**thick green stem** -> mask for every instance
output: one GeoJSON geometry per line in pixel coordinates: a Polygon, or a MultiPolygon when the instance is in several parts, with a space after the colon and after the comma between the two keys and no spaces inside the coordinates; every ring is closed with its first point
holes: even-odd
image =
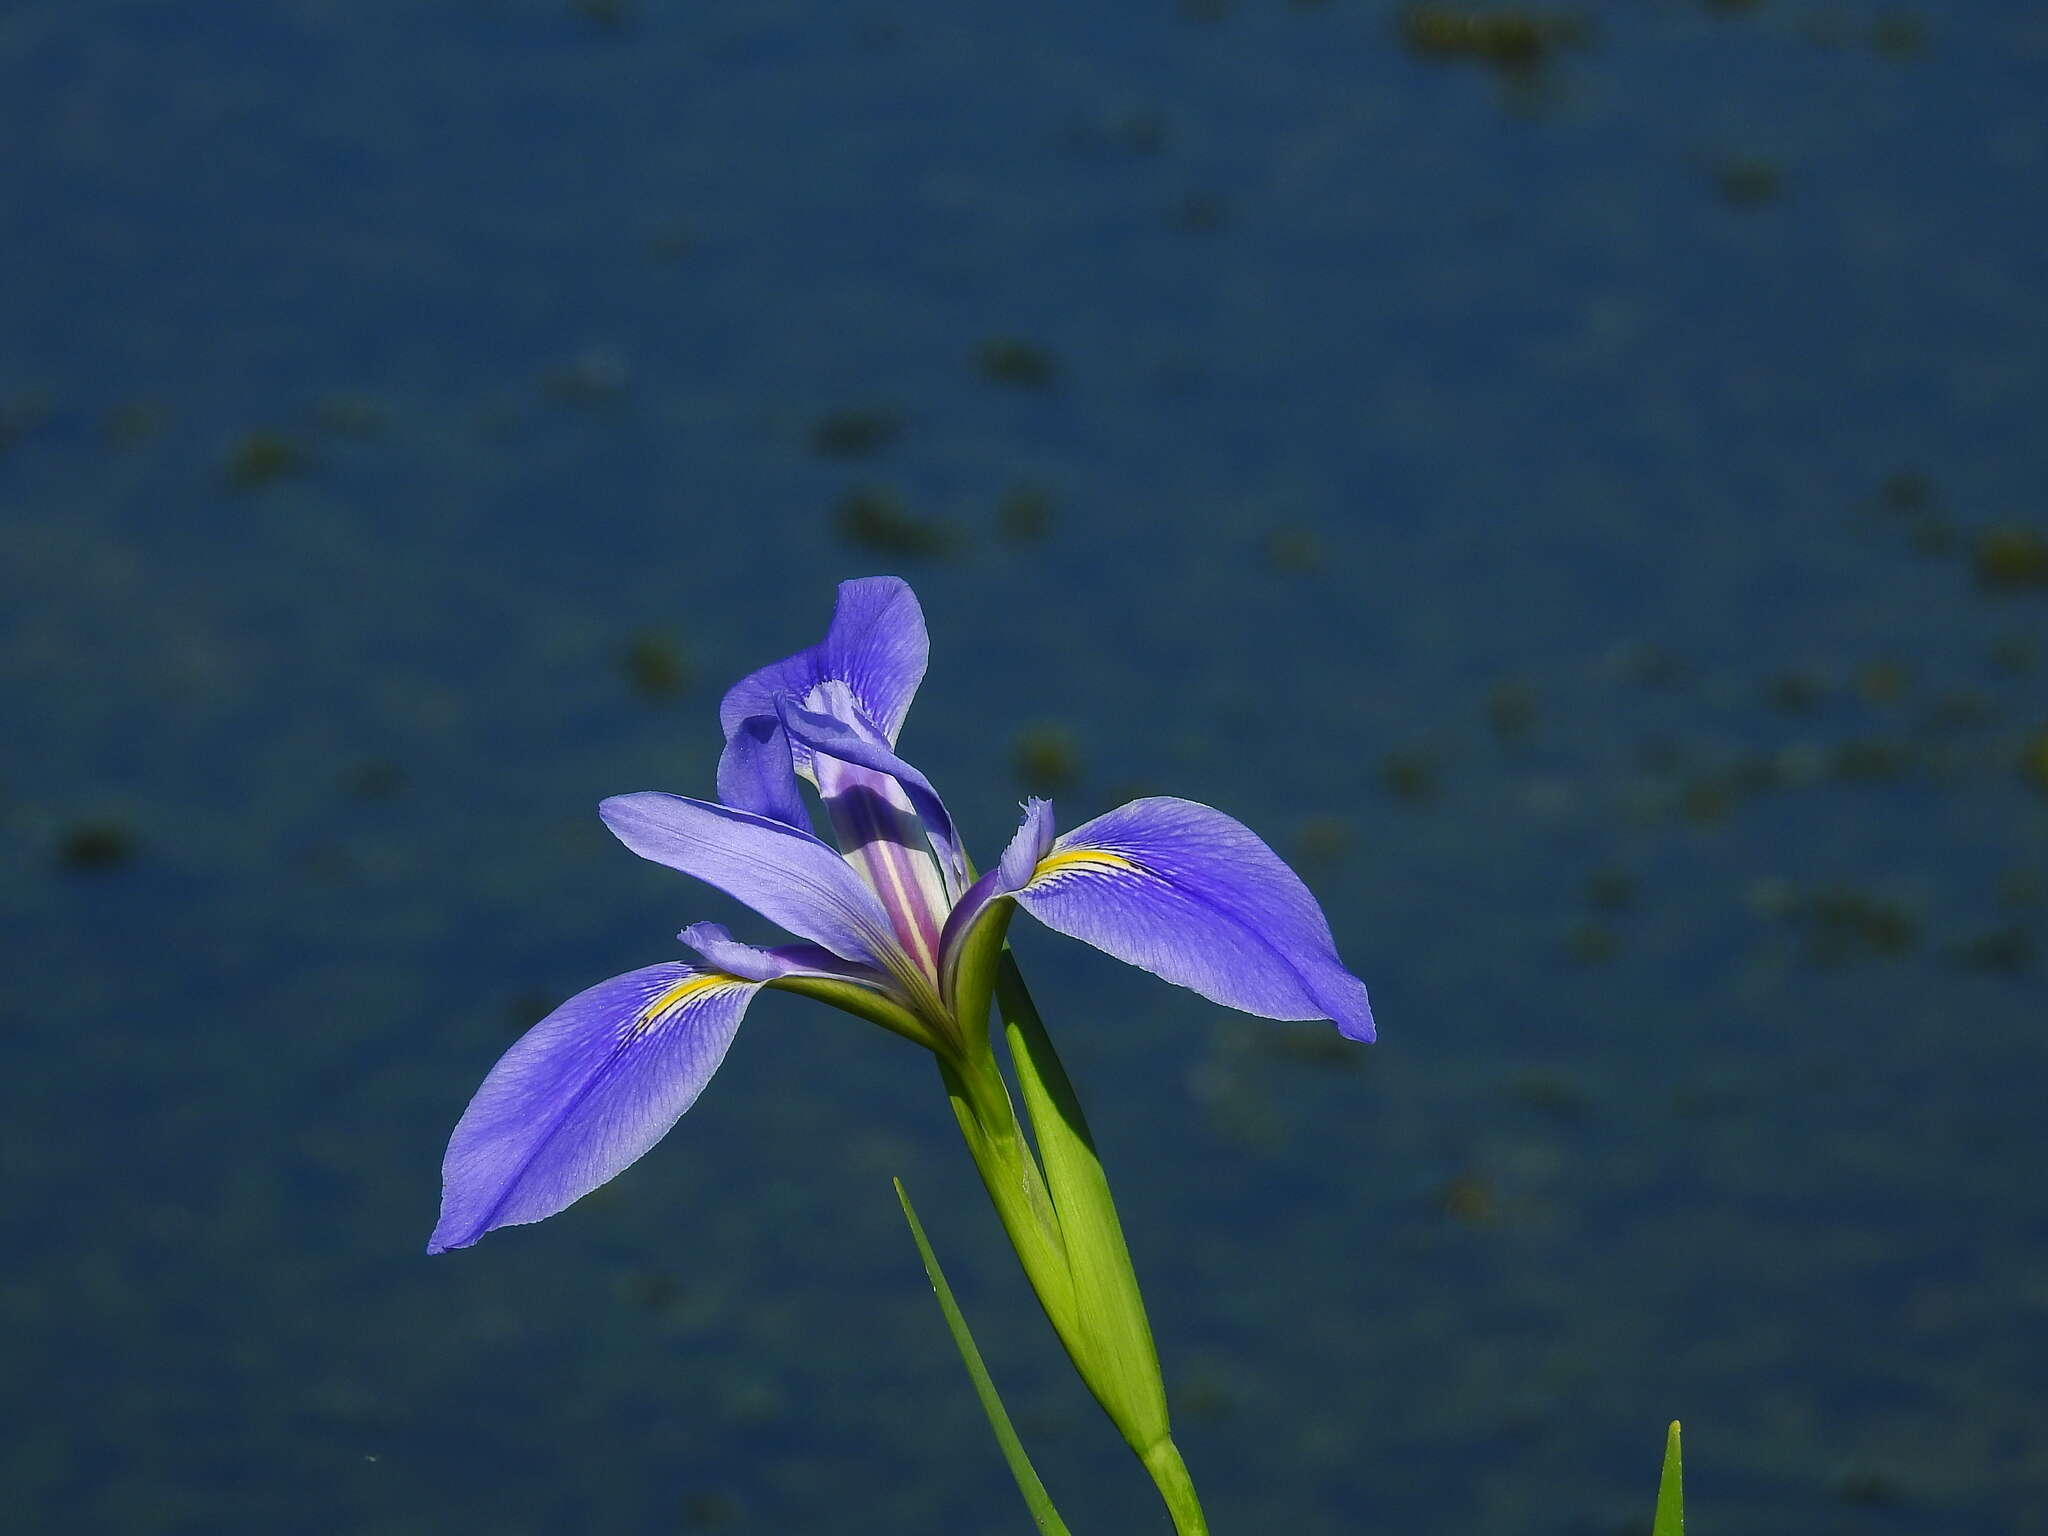
{"type": "Polygon", "coordinates": [[[1208,1536],[1208,1526],[1185,1464],[1173,1440],[1169,1437],[1160,1441],[1141,1458],[1172,1518],[1179,1536],[1208,1536]]]}

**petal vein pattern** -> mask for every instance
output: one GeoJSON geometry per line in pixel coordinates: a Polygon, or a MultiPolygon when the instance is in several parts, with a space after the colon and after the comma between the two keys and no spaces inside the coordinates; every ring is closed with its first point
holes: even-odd
{"type": "Polygon", "coordinates": [[[1017,902],[1044,924],[1232,1008],[1280,1019],[1330,1018],[1351,1039],[1372,1040],[1375,1031],[1364,985],[1343,966],[1322,911],[1298,877],[1250,829],[1208,806],[1167,796],[1133,801],[1057,839],[1016,894],[1017,902]]]}
{"type": "Polygon", "coordinates": [[[863,714],[841,684],[821,684],[804,703],[786,697],[778,701],[779,717],[791,742],[809,750],[809,772],[822,794],[826,793],[824,775],[832,775],[841,783],[867,783],[875,787],[899,814],[903,844],[937,857],[945,902],[956,898],[967,884],[965,856],[951,817],[930,781],[915,766],[899,756],[863,714]]]}
{"type": "Polygon", "coordinates": [[[728,807],[767,817],[808,833],[814,830],[799,790],[791,742],[773,714],[748,718],[730,736],[717,768],[718,798],[728,807]]]}
{"type": "Polygon", "coordinates": [[[613,1178],[649,1150],[690,1106],[718,1068],[760,984],[673,961],[624,974],[571,998],[521,1037],[488,1074],[454,1131],[443,1164],[442,1214],[427,1248],[431,1254],[471,1245],[491,1229],[543,1220],[613,1178]]]}
{"type": "Polygon", "coordinates": [[[722,924],[700,921],[685,927],[676,937],[700,955],[709,966],[745,980],[764,982],[791,977],[813,977],[848,981],[886,991],[888,978],[871,968],[846,962],[815,945],[791,945],[768,948],[746,944],[734,938],[722,924]]]}
{"type": "Polygon", "coordinates": [[[921,607],[908,584],[895,577],[869,577],[841,583],[827,635],[821,642],[747,676],[729,690],[721,704],[721,723],[728,740],[748,717],[774,713],[774,699],[781,694],[804,700],[819,684],[834,680],[844,685],[892,746],[928,664],[929,643],[921,607]]]}
{"type": "Polygon", "coordinates": [[[923,774],[897,756],[862,717],[843,687],[835,683],[814,690],[812,698],[823,710],[806,709],[787,697],[778,700],[781,720],[790,740],[808,750],[808,775],[818,788],[844,857],[878,896],[903,946],[928,977],[938,974],[940,933],[954,897],[964,885],[965,862],[944,806],[923,774]]]}
{"type": "Polygon", "coordinates": [[[808,833],[745,811],[652,791],[613,797],[602,802],[600,813],[609,828],[636,854],[717,886],[787,931],[818,944],[843,959],[896,973],[909,963],[877,898],[834,849],[808,833]]]}

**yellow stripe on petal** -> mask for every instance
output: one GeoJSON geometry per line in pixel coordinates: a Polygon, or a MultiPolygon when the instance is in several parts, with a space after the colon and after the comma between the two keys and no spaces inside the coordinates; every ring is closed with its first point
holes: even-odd
{"type": "Polygon", "coordinates": [[[1141,866],[1123,855],[1101,848],[1077,847],[1053,851],[1038,863],[1025,889],[1037,889],[1063,876],[1086,874],[1112,874],[1140,872],[1141,866]]]}
{"type": "Polygon", "coordinates": [[[756,984],[722,973],[710,973],[686,977],[663,991],[622,1023],[620,1031],[621,1038],[627,1040],[637,1039],[661,1025],[691,1002],[707,994],[734,987],[750,987],[756,984]]]}

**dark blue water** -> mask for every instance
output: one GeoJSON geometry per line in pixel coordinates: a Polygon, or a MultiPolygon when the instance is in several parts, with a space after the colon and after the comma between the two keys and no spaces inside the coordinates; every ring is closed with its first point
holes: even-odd
{"type": "Polygon", "coordinates": [[[909,1182],[1040,1466],[1077,1532],[1159,1529],[1143,1479],[1070,1376],[981,1199],[928,1063],[883,1033],[789,998],[764,999],[707,1096],[657,1154],[569,1214],[427,1261],[442,1141],[495,1052],[567,992],[676,952],[670,933],[729,905],[617,848],[593,816],[605,793],[710,788],[720,689],[819,632],[837,578],[900,570],[924,597],[935,660],[904,740],[988,859],[1036,783],[1072,822],[1147,789],[1222,805],[1297,859],[1374,994],[1384,1042],[1336,1052],[1321,1031],[1241,1020],[1059,939],[1024,934],[1024,960],[1104,1142],[1177,1399],[1178,1431],[1219,1531],[1610,1534],[1644,1529],[1664,1421],[1685,1419],[1695,1522],[1726,1533],[2044,1531],[2048,1230],[2039,1180],[2048,878],[2047,28],[2030,5],[1608,4],[1536,12],[1534,59],[1443,56],[1386,4],[587,4],[502,0],[396,7],[13,0],[0,15],[0,1158],[1,1490],[22,1530],[96,1532],[1022,1531],[1026,1525],[940,1326],[887,1182],[909,1182]]]}

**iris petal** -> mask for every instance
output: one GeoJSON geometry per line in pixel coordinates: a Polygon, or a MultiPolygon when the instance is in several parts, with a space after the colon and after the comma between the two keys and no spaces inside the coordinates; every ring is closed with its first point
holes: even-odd
{"type": "Polygon", "coordinates": [[[615,977],[568,1000],[515,1043],[486,1076],[451,1137],[444,1163],[442,1213],[426,1250],[431,1254],[468,1246],[495,1228],[543,1220],[615,1177],[652,1147],[688,1109],[717,1069],[760,983],[680,963],[664,963],[615,977]]]}
{"type": "Polygon", "coordinates": [[[721,724],[729,740],[748,717],[774,713],[774,699],[783,693],[804,700],[821,682],[844,682],[862,710],[893,746],[927,665],[929,644],[921,607],[909,586],[897,577],[869,577],[841,583],[828,632],[821,642],[747,676],[729,690],[721,704],[721,724]]]}
{"type": "Polygon", "coordinates": [[[806,832],[814,830],[799,789],[789,739],[779,720],[772,713],[746,718],[730,735],[717,767],[718,799],[729,807],[761,815],[806,832]]]}
{"type": "Polygon", "coordinates": [[[738,899],[770,921],[848,961],[894,972],[908,964],[876,897],[834,849],[809,833],[749,812],[657,792],[643,792],[608,798],[599,813],[618,838],[640,856],[702,879],[738,899]]]}
{"type": "Polygon", "coordinates": [[[737,939],[722,924],[700,921],[683,929],[677,937],[712,967],[747,980],[763,982],[805,976],[850,981],[886,991],[885,975],[868,967],[851,964],[814,945],[753,946],[737,939]]]}
{"type": "Polygon", "coordinates": [[[786,697],[778,701],[779,717],[791,740],[811,750],[890,778],[901,788],[938,857],[950,898],[965,888],[966,860],[950,815],[926,776],[892,750],[890,744],[855,723],[809,709],[786,697]]]}
{"type": "Polygon", "coordinates": [[[989,908],[1000,899],[1011,896],[1028,883],[1040,859],[1049,852],[1054,838],[1052,802],[1033,796],[1024,804],[1025,815],[995,868],[983,873],[956,902],[947,918],[941,937],[942,967],[950,975],[959,951],[989,908]]]}
{"type": "MultiPolygon", "coordinates": [[[[1376,1035],[1365,986],[1341,964],[1327,921],[1306,886],[1266,844],[1242,824],[1210,807],[1168,796],[1136,800],[1059,837],[1037,861],[1028,881],[1015,891],[1016,901],[1044,924],[1229,1007],[1275,1019],[1330,1018],[1348,1038],[1369,1041],[1376,1035]]],[[[1025,833],[1043,831],[1027,819],[1025,833]]]]}
{"type": "Polygon", "coordinates": [[[998,869],[1003,890],[1012,893],[1027,884],[1040,861],[1050,852],[1055,836],[1052,802],[1035,796],[1027,799],[1024,806],[1024,817],[1000,859],[998,869]]]}

